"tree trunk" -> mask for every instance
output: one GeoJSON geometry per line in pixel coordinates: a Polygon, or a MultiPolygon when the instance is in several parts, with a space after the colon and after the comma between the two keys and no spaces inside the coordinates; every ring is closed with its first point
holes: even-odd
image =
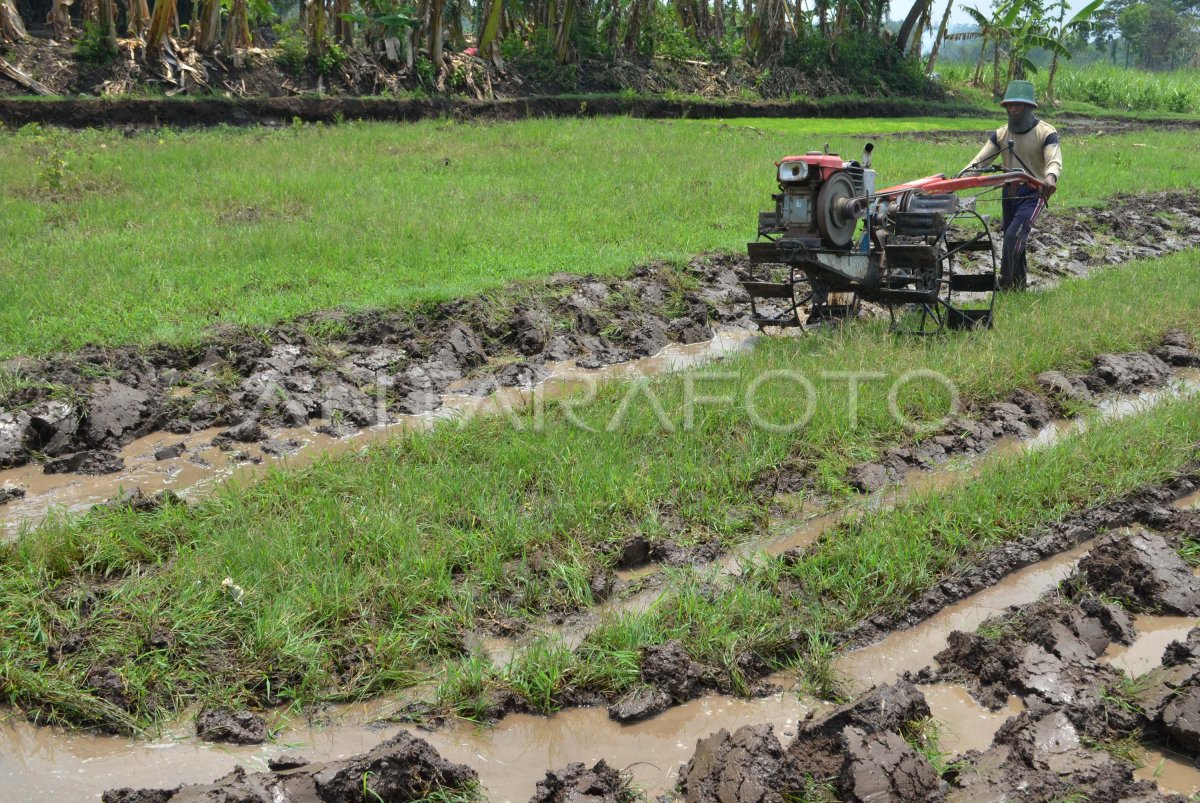
{"type": "Polygon", "coordinates": [[[564,0],[563,13],[556,34],[555,42],[556,60],[559,64],[567,64],[573,60],[572,31],[575,15],[576,0],[564,0]]]}
{"type": "Polygon", "coordinates": [[[992,88],[993,99],[998,98],[1000,93],[999,84],[1000,80],[999,67],[1000,63],[999,40],[995,39],[993,42],[993,65],[992,88]]]}
{"type": "Polygon", "coordinates": [[[248,48],[252,42],[248,21],[248,15],[247,0],[232,0],[222,46],[223,51],[228,54],[234,54],[238,48],[248,48]]]}
{"type": "Polygon", "coordinates": [[[98,17],[97,22],[108,48],[115,53],[117,45],[116,30],[116,16],[115,0],[99,0],[98,7],[98,17]]]}
{"type": "Polygon", "coordinates": [[[914,31],[923,15],[927,12],[931,0],[914,0],[913,4],[901,25],[896,37],[896,45],[902,54],[907,52],[911,44],[910,39],[913,35],[914,31]]]}
{"type": "Polygon", "coordinates": [[[160,49],[166,45],[171,34],[177,23],[177,9],[176,0],[155,0],[154,7],[147,36],[147,49],[160,49]]]}
{"type": "Polygon", "coordinates": [[[1046,98],[1048,105],[1052,107],[1055,105],[1054,90],[1055,79],[1058,62],[1058,52],[1054,51],[1052,58],[1052,62],[1050,68],[1046,93],[1046,98]]]}
{"type": "Polygon", "coordinates": [[[56,39],[69,40],[73,33],[70,16],[70,10],[73,0],[52,0],[52,7],[47,19],[51,24],[56,39]]]}
{"type": "Polygon", "coordinates": [[[982,74],[984,62],[986,54],[987,37],[981,37],[980,48],[980,53],[978,58],[974,76],[972,80],[972,85],[978,87],[982,86],[982,74]]]}
{"type": "Polygon", "coordinates": [[[333,27],[333,36],[341,46],[347,49],[353,47],[353,22],[341,16],[352,13],[351,0],[334,0],[333,9],[334,13],[332,21],[333,27]]]}
{"type": "Polygon", "coordinates": [[[317,60],[325,54],[326,44],[326,17],[324,5],[324,0],[306,0],[305,11],[305,19],[307,43],[307,52],[310,59],[317,60]]]}
{"type": "Polygon", "coordinates": [[[128,34],[133,38],[144,39],[150,24],[150,13],[147,0],[126,0],[128,34]]]}
{"type": "Polygon", "coordinates": [[[446,0],[431,0],[430,10],[429,56],[436,70],[441,71],[444,66],[443,62],[444,40],[444,12],[446,0]]]}
{"type": "Polygon", "coordinates": [[[478,42],[478,46],[480,57],[485,58],[489,48],[497,38],[504,9],[504,0],[492,0],[488,5],[487,14],[481,27],[478,42]]]}
{"type": "Polygon", "coordinates": [[[947,0],[946,9],[944,13],[927,62],[925,71],[927,75],[932,74],[935,66],[940,46],[944,39],[948,28],[948,22],[953,6],[953,0],[947,0]]]}
{"type": "Polygon", "coordinates": [[[930,26],[930,15],[929,10],[932,5],[932,1],[922,17],[915,34],[912,38],[912,41],[909,50],[909,56],[914,59],[919,59],[920,55],[920,50],[924,31],[930,26]]]}
{"type": "Polygon", "coordinates": [[[194,47],[201,53],[211,53],[220,39],[220,25],[221,5],[220,0],[201,0],[198,7],[192,30],[192,38],[194,47]]]}
{"type": "Polygon", "coordinates": [[[0,0],[0,43],[10,43],[22,41],[27,37],[27,33],[23,21],[11,0],[0,0]]]}
{"type": "Polygon", "coordinates": [[[640,36],[643,19],[643,0],[632,0],[629,18],[624,38],[623,49],[626,56],[631,57],[639,55],[640,36]]]}
{"type": "MultiPolygon", "coordinates": [[[[466,48],[466,43],[463,25],[463,12],[461,0],[450,0],[450,6],[448,10],[449,24],[448,41],[453,50],[460,51],[466,48]]],[[[346,0],[348,6],[350,0],[346,0]]]]}

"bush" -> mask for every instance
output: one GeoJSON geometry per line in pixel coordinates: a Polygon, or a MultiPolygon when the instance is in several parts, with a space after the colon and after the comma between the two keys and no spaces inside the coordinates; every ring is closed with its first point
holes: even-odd
{"type": "Polygon", "coordinates": [[[832,44],[826,38],[814,35],[795,39],[789,42],[780,58],[781,63],[811,73],[834,73],[856,90],[868,95],[889,95],[919,97],[937,96],[941,93],[938,87],[925,76],[920,62],[901,54],[892,43],[871,35],[855,32],[835,37],[832,44]]]}
{"type": "Polygon", "coordinates": [[[307,46],[300,31],[287,25],[275,25],[273,30],[277,37],[277,52],[274,57],[277,64],[286,72],[296,75],[301,74],[305,71],[308,59],[307,54],[307,46]]]}
{"type": "Polygon", "coordinates": [[[76,59],[82,62],[96,66],[100,66],[111,62],[117,56],[117,50],[100,26],[91,22],[84,22],[83,32],[75,47],[74,54],[76,59]]]}

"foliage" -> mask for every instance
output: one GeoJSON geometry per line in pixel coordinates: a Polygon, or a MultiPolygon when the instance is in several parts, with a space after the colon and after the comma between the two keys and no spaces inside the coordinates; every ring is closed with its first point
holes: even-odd
{"type": "Polygon", "coordinates": [[[309,54],[308,45],[301,30],[288,24],[277,24],[273,29],[278,38],[276,45],[275,61],[284,71],[294,75],[300,75],[310,68],[320,75],[329,75],[336,71],[346,59],[345,50],[338,44],[326,38],[325,45],[315,58],[309,54]]]}
{"type": "Polygon", "coordinates": [[[286,72],[296,75],[302,74],[306,67],[308,59],[307,46],[301,31],[292,25],[282,23],[274,26],[273,31],[277,37],[276,50],[274,57],[276,63],[286,72]]]}
{"type": "Polygon", "coordinates": [[[872,95],[923,97],[932,95],[937,91],[927,80],[919,63],[899,52],[887,42],[873,36],[849,31],[830,40],[813,34],[792,40],[784,49],[778,62],[812,74],[835,74],[862,93],[872,95]]]}
{"type": "Polygon", "coordinates": [[[83,24],[83,32],[76,44],[74,51],[75,58],[82,62],[94,66],[101,66],[109,63],[117,57],[117,51],[110,39],[100,25],[86,20],[83,24]]]}

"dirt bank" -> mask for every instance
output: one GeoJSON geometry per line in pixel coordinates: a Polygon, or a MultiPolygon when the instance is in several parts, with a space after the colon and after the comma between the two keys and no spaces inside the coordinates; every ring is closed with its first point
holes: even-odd
{"type": "MultiPolygon", "coordinates": [[[[484,395],[504,386],[528,386],[545,377],[548,362],[573,361],[578,368],[592,369],[654,354],[670,343],[693,343],[710,339],[716,326],[749,327],[749,304],[738,281],[752,275],[746,257],[735,254],[707,254],[682,267],[661,263],[644,265],[625,278],[559,274],[542,281],[516,284],[490,294],[418,308],[347,313],[319,311],[261,332],[217,327],[200,347],[92,348],[42,359],[15,358],[2,365],[17,388],[0,399],[0,467],[20,466],[37,457],[50,472],[111,473],[123,468],[116,449],[154,431],[181,434],[221,428],[213,443],[236,454],[240,444],[271,440],[274,430],[322,421],[325,434],[342,435],[389,419],[438,409],[446,392],[484,395]]],[[[1101,266],[1188,248],[1200,243],[1200,198],[1180,192],[1113,199],[1118,212],[1103,210],[1060,210],[1045,218],[1031,245],[1041,284],[1101,266]]],[[[163,460],[186,458],[166,449],[163,460]]],[[[293,450],[282,441],[277,450],[293,450]]]]}
{"type": "Polygon", "coordinates": [[[332,123],[348,120],[403,122],[448,118],[463,121],[493,122],[545,117],[597,117],[621,115],[652,119],[814,118],[905,117],[963,117],[987,114],[969,106],[944,102],[874,99],[786,102],[782,101],[686,100],[592,96],[535,96],[500,100],[476,100],[441,98],[413,99],[303,97],[231,99],[227,98],[161,99],[150,98],[35,100],[0,98],[0,123],[13,128],[32,123],[73,128],[123,126],[172,128],[225,125],[289,125],[296,119],[308,123],[332,123]]]}

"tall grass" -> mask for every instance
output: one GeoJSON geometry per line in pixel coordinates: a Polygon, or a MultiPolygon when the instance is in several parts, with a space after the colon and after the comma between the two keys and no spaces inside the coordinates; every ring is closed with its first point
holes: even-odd
{"type": "MultiPolygon", "coordinates": [[[[1083,66],[1064,65],[1059,68],[1055,80],[1055,99],[1066,104],[1086,104],[1103,109],[1143,112],[1161,112],[1187,114],[1200,114],[1200,70],[1186,69],[1169,72],[1155,72],[1126,68],[1105,63],[1095,63],[1083,66]]],[[[964,88],[973,76],[975,65],[964,63],[945,63],[938,68],[944,84],[964,88]]],[[[1031,76],[1039,98],[1045,98],[1049,74],[1048,69],[1031,76]]],[[[983,82],[985,87],[991,87],[991,65],[985,65],[983,82]]]]}

